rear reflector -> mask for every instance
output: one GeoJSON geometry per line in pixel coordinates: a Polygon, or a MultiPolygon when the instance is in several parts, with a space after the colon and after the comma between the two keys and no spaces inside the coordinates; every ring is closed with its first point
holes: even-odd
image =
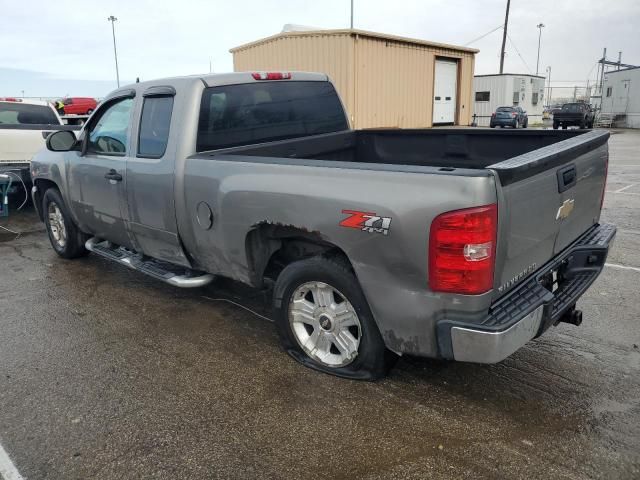
{"type": "Polygon", "coordinates": [[[291,79],[291,73],[285,72],[256,72],[251,74],[255,80],[278,80],[291,79]]]}
{"type": "Polygon", "coordinates": [[[429,285],[432,291],[466,294],[472,295],[485,293],[493,288],[497,226],[497,204],[447,212],[436,217],[431,224],[429,247],[429,285]]]}

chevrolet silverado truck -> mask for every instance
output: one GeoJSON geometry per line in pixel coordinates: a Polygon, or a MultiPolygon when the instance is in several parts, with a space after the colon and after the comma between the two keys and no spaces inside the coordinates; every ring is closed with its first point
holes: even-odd
{"type": "Polygon", "coordinates": [[[33,198],[55,251],[68,260],[91,252],[179,287],[202,287],[221,275],[272,293],[275,320],[283,348],[299,362],[321,371],[350,378],[373,379],[382,376],[397,355],[405,354],[481,363],[499,362],[558,322],[580,323],[582,318],[575,303],[601,272],[616,228],[599,222],[608,166],[608,132],[519,130],[514,132],[469,129],[351,130],[341,101],[327,75],[301,72],[254,72],[185,77],[139,83],[116,90],[105,99],[78,135],[61,131],[48,136],[47,147],[33,159],[33,198]]]}
{"type": "Polygon", "coordinates": [[[564,130],[569,126],[577,126],[582,129],[589,128],[589,129],[593,128],[595,117],[594,112],[589,104],[583,103],[569,103],[562,105],[561,109],[553,112],[553,128],[557,129],[561,126],[564,130]]]}

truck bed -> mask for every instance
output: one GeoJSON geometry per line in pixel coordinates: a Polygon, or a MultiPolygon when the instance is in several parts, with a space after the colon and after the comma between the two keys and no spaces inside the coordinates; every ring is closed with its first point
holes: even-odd
{"type": "Polygon", "coordinates": [[[569,158],[604,144],[609,136],[607,132],[535,130],[507,131],[461,129],[373,130],[356,130],[226,149],[200,153],[196,157],[226,155],[242,156],[244,160],[258,161],[258,156],[264,160],[277,157],[276,164],[290,158],[299,165],[304,160],[344,162],[363,164],[375,169],[375,165],[413,166],[430,167],[446,172],[452,169],[484,169],[489,167],[497,171],[503,185],[556,165],[560,165],[569,158]]]}

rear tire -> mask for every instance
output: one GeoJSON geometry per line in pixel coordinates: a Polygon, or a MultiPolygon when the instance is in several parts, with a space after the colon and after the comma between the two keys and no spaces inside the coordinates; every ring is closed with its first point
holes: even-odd
{"type": "Polygon", "coordinates": [[[559,128],[559,124],[555,122],[553,124],[553,129],[557,129],[559,128]]]}
{"type": "Polygon", "coordinates": [[[276,324],[282,346],[289,355],[304,365],[322,372],[353,379],[374,380],[383,377],[387,372],[394,355],[387,350],[357,279],[346,262],[335,258],[313,257],[292,263],[285,267],[278,277],[274,290],[274,304],[276,312],[276,324]]]}
{"type": "Polygon", "coordinates": [[[562,129],[565,130],[569,127],[566,125],[562,125],[562,129]]]}
{"type": "Polygon", "coordinates": [[[525,128],[525,130],[528,126],[528,118],[523,124],[523,128],[525,128]]]}
{"type": "Polygon", "coordinates": [[[87,235],[80,231],[71,218],[69,213],[59,191],[54,188],[49,188],[45,193],[43,197],[42,206],[44,221],[51,244],[56,253],[62,257],[68,259],[72,259],[86,255],[88,252],[84,246],[87,239],[87,235]]]}

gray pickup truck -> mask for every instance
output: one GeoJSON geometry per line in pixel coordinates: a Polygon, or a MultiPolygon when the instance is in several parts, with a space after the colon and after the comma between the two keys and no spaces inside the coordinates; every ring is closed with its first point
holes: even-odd
{"type": "Polygon", "coordinates": [[[330,80],[323,74],[260,72],[183,77],[140,83],[116,90],[105,99],[77,137],[72,131],[55,132],[47,138],[47,148],[33,159],[33,198],[57,254],[70,259],[90,251],[179,287],[202,287],[218,274],[272,292],[276,324],[284,349],[300,362],[318,370],[351,378],[371,379],[383,376],[395,355],[406,354],[481,363],[497,363],[558,322],[581,323],[581,313],[574,305],[603,268],[616,227],[599,223],[608,166],[607,131],[493,131],[486,129],[350,130],[343,106],[330,80]]]}

